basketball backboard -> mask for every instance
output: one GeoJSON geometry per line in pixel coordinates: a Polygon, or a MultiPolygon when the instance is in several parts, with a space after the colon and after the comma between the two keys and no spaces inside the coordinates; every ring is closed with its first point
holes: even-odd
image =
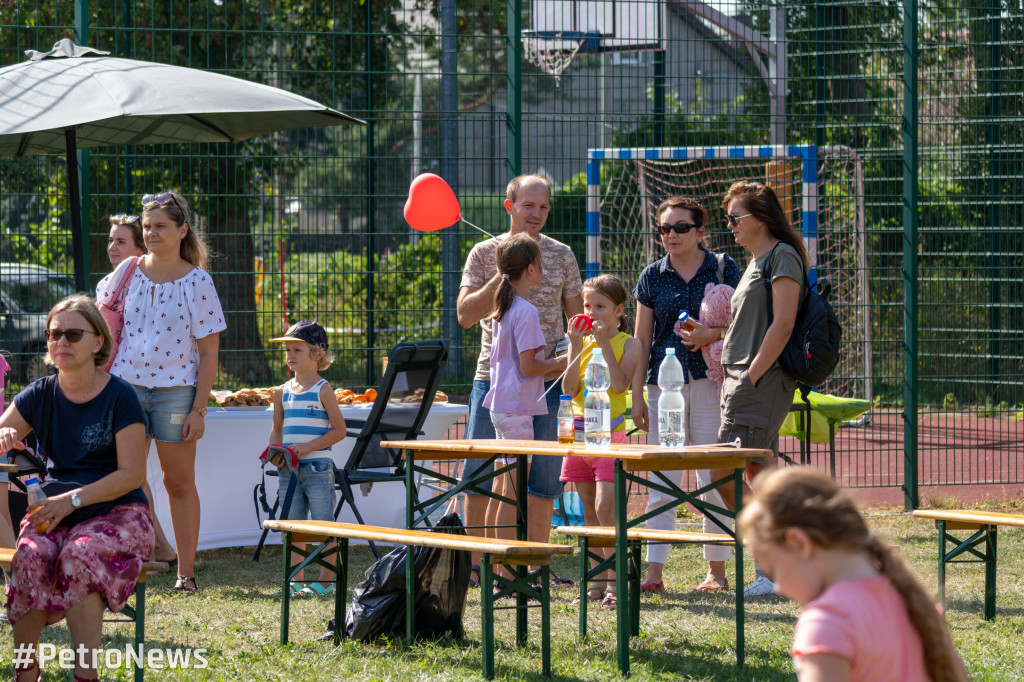
{"type": "Polygon", "coordinates": [[[656,50],[664,49],[665,2],[650,0],[531,0],[530,30],[533,34],[551,40],[550,49],[560,49],[558,35],[567,33],[577,39],[585,34],[599,34],[596,49],[583,48],[582,52],[622,52],[656,50]]]}

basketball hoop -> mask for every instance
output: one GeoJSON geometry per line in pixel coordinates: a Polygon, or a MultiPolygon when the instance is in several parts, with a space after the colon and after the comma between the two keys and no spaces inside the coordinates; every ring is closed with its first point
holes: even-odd
{"type": "Polygon", "coordinates": [[[567,31],[563,32],[523,30],[522,43],[526,59],[545,73],[553,76],[557,87],[560,83],[561,74],[568,68],[577,53],[598,52],[600,43],[600,34],[567,31]]]}

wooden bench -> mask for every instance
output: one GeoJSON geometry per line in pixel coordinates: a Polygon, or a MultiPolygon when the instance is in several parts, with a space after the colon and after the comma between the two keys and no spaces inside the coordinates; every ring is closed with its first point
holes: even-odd
{"type": "MultiPolygon", "coordinates": [[[[147,575],[162,573],[169,570],[168,564],[164,562],[144,562],[134,590],[135,604],[126,603],[122,612],[128,618],[115,618],[105,619],[104,622],[110,622],[133,623],[135,631],[135,651],[139,652],[145,640],[145,590],[147,575]]],[[[0,566],[9,576],[15,550],[8,548],[0,548],[0,566]]],[[[134,678],[137,682],[141,682],[144,678],[144,667],[135,667],[134,678]]]]}
{"type": "MultiPolygon", "coordinates": [[[[500,540],[424,530],[412,530],[325,521],[269,520],[264,522],[264,528],[283,533],[283,554],[281,622],[281,643],[286,645],[288,638],[290,592],[289,584],[298,573],[308,566],[326,566],[336,573],[335,606],[335,643],[340,642],[345,620],[345,604],[349,571],[348,540],[362,540],[410,546],[436,547],[481,554],[482,650],[482,671],[485,678],[494,678],[494,596],[490,587],[493,580],[493,562],[524,567],[529,565],[540,566],[534,574],[520,569],[518,579],[505,581],[507,586],[499,596],[515,594],[517,602],[517,644],[524,645],[526,641],[526,599],[533,598],[539,600],[542,620],[541,641],[544,676],[550,677],[550,630],[549,567],[553,554],[572,554],[573,546],[510,540],[500,540]],[[336,542],[336,546],[326,550],[324,545],[312,550],[301,551],[292,547],[295,542],[325,543],[336,542]],[[304,558],[292,566],[291,557],[293,552],[304,558]],[[530,580],[539,577],[539,589],[531,586],[530,580]],[[335,555],[335,565],[330,565],[324,558],[335,555]]],[[[414,554],[407,551],[406,564],[406,642],[411,645],[415,635],[414,590],[414,554]]]]}
{"type": "Polygon", "coordinates": [[[985,563],[984,619],[989,620],[995,619],[995,611],[997,551],[997,526],[1024,527],[1024,514],[1018,514],[964,510],[914,510],[913,516],[934,520],[939,533],[938,546],[938,599],[944,606],[945,578],[946,565],[952,563],[985,563]],[[970,530],[977,531],[962,541],[947,531],[951,530],[970,530]],[[977,558],[954,561],[955,558],[966,553],[977,558]],[[953,548],[947,552],[947,543],[952,544],[953,548]]]}
{"type": "MultiPolygon", "coordinates": [[[[681,531],[632,528],[627,531],[627,541],[630,548],[629,573],[628,577],[631,621],[631,635],[639,635],[640,570],[640,548],[643,543],[691,543],[725,545],[735,546],[735,541],[731,536],[724,534],[712,534],[681,531]]],[[[555,531],[566,536],[577,537],[580,543],[580,608],[579,629],[580,637],[587,635],[587,586],[597,575],[614,566],[614,551],[607,559],[591,551],[591,548],[615,548],[616,528],[608,526],[559,526],[555,531]],[[590,558],[598,563],[593,569],[589,568],[590,558]]]]}

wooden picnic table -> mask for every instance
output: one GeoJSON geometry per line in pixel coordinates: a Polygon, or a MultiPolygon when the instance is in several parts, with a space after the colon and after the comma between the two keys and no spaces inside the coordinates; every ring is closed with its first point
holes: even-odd
{"type": "MultiPolygon", "coordinates": [[[[587,448],[583,443],[563,444],[551,441],[480,439],[444,440],[384,441],[381,447],[402,448],[406,452],[407,528],[414,528],[425,521],[429,511],[466,490],[493,497],[478,484],[516,467],[517,489],[525,491],[527,487],[526,457],[519,457],[516,463],[503,467],[496,466],[493,473],[483,471],[466,482],[419,466],[415,462],[472,458],[494,460],[501,456],[522,455],[545,456],[583,456],[615,459],[615,498],[617,614],[617,653],[620,673],[629,675],[629,637],[639,634],[639,594],[630,594],[628,575],[629,546],[626,531],[663,512],[685,502],[702,512],[713,511],[733,519],[737,514],[722,507],[704,502],[699,496],[731,480],[734,486],[737,510],[742,507],[742,475],[749,458],[774,456],[772,451],[723,445],[668,448],[644,444],[611,444],[605,448],[587,448]],[[657,488],[673,498],[663,506],[633,519],[627,517],[627,487],[631,483],[657,488]],[[697,490],[686,492],[658,472],[664,470],[694,470],[698,469],[731,469],[729,475],[697,490]],[[449,485],[449,489],[433,500],[422,502],[415,499],[414,475],[418,472],[431,475],[449,485]],[[640,475],[650,471],[650,480],[640,475]]],[[[742,543],[736,541],[736,646],[737,664],[742,667],[744,658],[743,561],[742,543]]],[[[518,512],[518,538],[525,539],[526,495],[522,495],[518,512]]],[[[525,611],[521,607],[517,611],[517,630],[525,631],[525,611]]],[[[722,526],[721,532],[736,538],[735,531],[722,526]]]]}
{"type": "Polygon", "coordinates": [[[17,465],[6,463],[0,463],[0,473],[17,473],[18,469],[17,465]]]}

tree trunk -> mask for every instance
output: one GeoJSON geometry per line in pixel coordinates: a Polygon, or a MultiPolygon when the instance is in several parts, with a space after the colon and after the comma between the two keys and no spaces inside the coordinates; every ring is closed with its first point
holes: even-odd
{"type": "Polygon", "coordinates": [[[254,246],[248,223],[244,200],[235,198],[224,198],[217,201],[221,205],[212,214],[219,216],[209,233],[210,245],[215,254],[210,267],[225,314],[227,329],[221,336],[219,368],[233,380],[240,381],[249,387],[269,382],[270,375],[259,331],[255,301],[254,246]]]}

